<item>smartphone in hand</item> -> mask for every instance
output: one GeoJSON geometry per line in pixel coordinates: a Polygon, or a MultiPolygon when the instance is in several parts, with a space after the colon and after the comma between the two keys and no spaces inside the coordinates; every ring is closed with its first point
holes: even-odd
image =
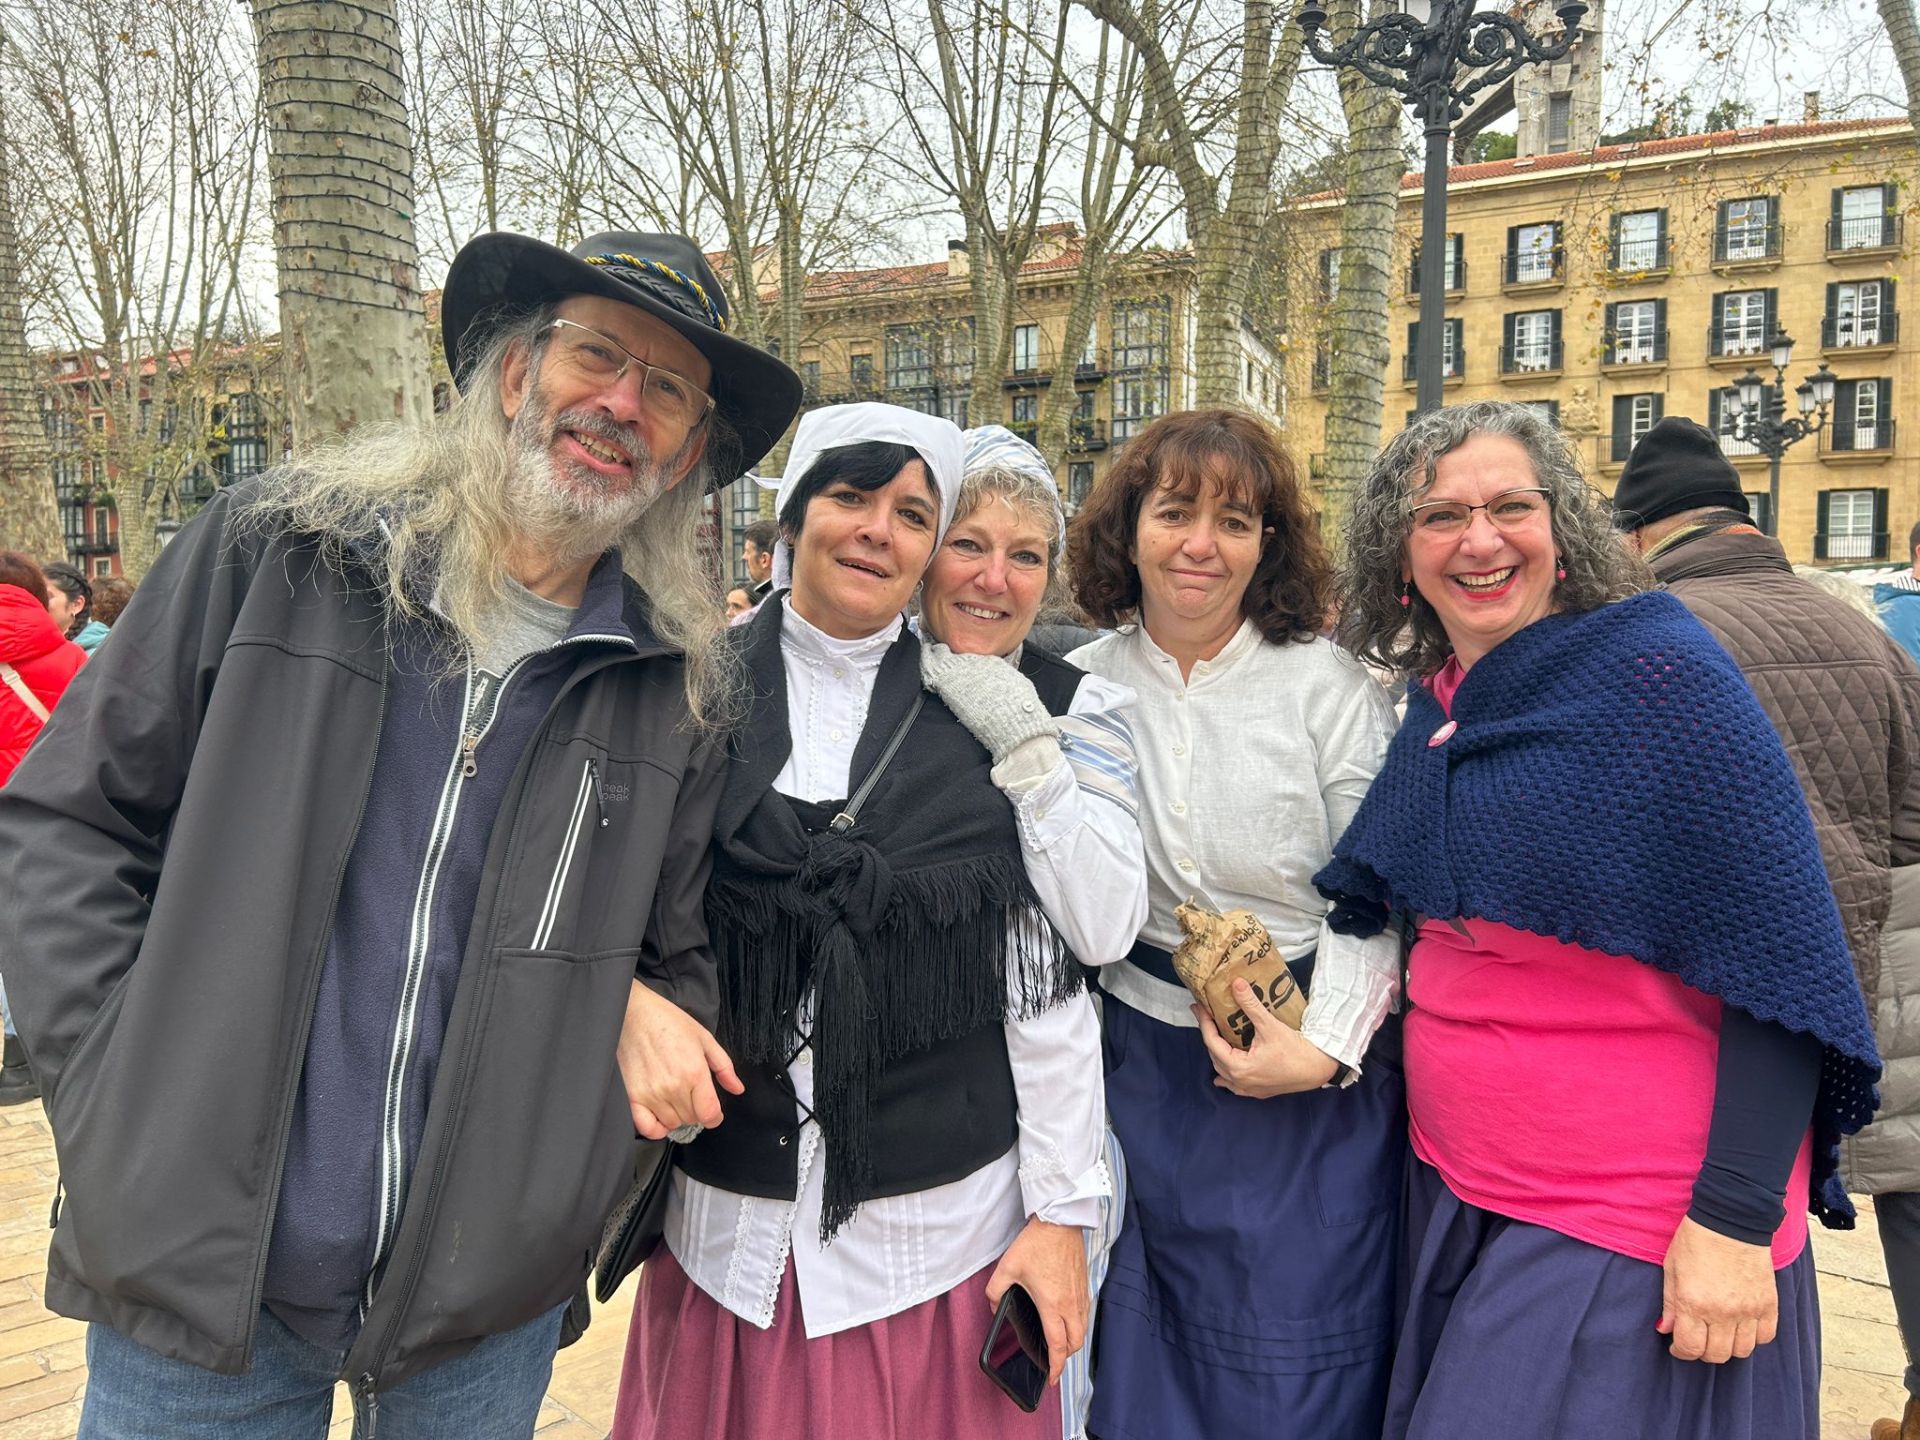
{"type": "Polygon", "coordinates": [[[1029,1413],[1036,1411],[1044,1394],[1051,1364],[1044,1329],[1036,1304],[1023,1288],[1015,1284],[1006,1290],[997,1308],[979,1359],[982,1371],[1023,1410],[1029,1413]]]}

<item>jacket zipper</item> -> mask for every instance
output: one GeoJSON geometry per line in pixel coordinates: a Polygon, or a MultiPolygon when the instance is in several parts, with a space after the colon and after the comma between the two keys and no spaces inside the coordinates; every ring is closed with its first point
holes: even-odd
{"type": "MultiPolygon", "coordinates": [[[[388,1267],[399,1286],[391,1312],[384,1319],[377,1341],[367,1348],[357,1383],[367,1402],[372,1403],[378,1378],[420,1278],[429,1224],[422,1224],[410,1247],[391,1256],[388,1267]]],[[[628,653],[578,671],[569,677],[550,705],[547,716],[528,747],[527,755],[544,735],[550,719],[563,698],[593,673],[630,658],[642,658],[630,637],[600,634],[568,637],[540,654],[548,654],[567,645],[586,642],[608,642],[625,646],[628,653]]],[[[430,1164],[425,1161],[427,1181],[425,1207],[429,1216],[437,1206],[445,1167],[445,1152],[462,1116],[457,1110],[446,1117],[437,1137],[437,1148],[430,1164]]],[[[463,1046],[456,1052],[443,1052],[443,1071],[449,1059],[456,1069],[452,1079],[455,1095],[463,1095],[473,1057],[470,1046],[463,1046]]],[[[496,937],[491,927],[498,923],[491,915],[483,945],[475,952],[470,937],[469,950],[483,960],[491,952],[496,937]]],[[[521,792],[512,796],[513,818],[517,821],[529,764],[522,758],[521,792]]],[[[371,1277],[362,1316],[363,1326],[370,1315],[373,1285],[371,1277]]]]}
{"type": "MultiPolygon", "coordinates": [[[[255,1329],[263,1297],[269,1251],[276,1217],[291,1127],[291,1115],[298,1096],[315,1004],[324,966],[326,948],[331,939],[346,868],[373,787],[374,765],[369,757],[366,777],[350,831],[350,839],[337,866],[328,910],[320,932],[320,948],[303,991],[297,1031],[293,1038],[292,1065],[274,1134],[276,1138],[266,1192],[268,1199],[264,1226],[259,1243],[246,1323],[245,1358],[250,1366],[255,1329]]],[[[376,756],[384,727],[385,708],[390,682],[389,669],[382,667],[380,700],[368,756],[376,756]]]]}
{"type": "MultiPolygon", "coordinates": [[[[583,767],[580,785],[572,808],[541,913],[537,921],[531,945],[536,950],[546,948],[556,921],[559,902],[565,887],[590,798],[598,792],[598,772],[595,763],[588,759],[583,767]]],[[[601,808],[602,824],[606,822],[603,802],[601,808]]]]}
{"type": "Polygon", "coordinates": [[[362,1300],[361,1319],[372,1302],[375,1277],[396,1231],[404,1198],[404,1105],[408,1073],[414,1053],[420,995],[431,945],[431,919],[438,881],[457,816],[464,782],[477,774],[477,749],[498,714],[500,698],[509,681],[529,657],[523,657],[498,678],[475,668],[470,658],[467,664],[462,712],[462,731],[453,761],[445,777],[415,894],[399,1007],[390,1052],[382,1117],[379,1208],[373,1258],[362,1300]]]}

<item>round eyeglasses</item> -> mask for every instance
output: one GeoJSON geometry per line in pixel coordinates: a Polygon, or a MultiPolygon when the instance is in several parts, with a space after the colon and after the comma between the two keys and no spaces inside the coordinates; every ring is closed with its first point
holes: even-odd
{"type": "Polygon", "coordinates": [[[629,369],[636,369],[641,377],[642,404],[655,415],[691,431],[716,406],[713,398],[686,378],[670,370],[650,365],[601,332],[563,318],[552,321],[550,351],[556,362],[592,383],[607,386],[618,382],[629,369]]]}
{"type": "Polygon", "coordinates": [[[1475,511],[1484,511],[1492,525],[1501,532],[1521,530],[1549,509],[1549,491],[1543,488],[1523,488],[1504,492],[1479,505],[1455,501],[1432,501],[1411,506],[1413,530],[1416,534],[1444,539],[1458,536],[1468,529],[1475,511]]]}

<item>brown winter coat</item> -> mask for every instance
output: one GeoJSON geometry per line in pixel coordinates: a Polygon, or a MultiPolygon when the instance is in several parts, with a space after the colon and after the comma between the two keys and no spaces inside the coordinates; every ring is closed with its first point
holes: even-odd
{"type": "Polygon", "coordinates": [[[1871,617],[1794,575],[1777,540],[1741,528],[1695,537],[1653,558],[1652,571],[1710,630],[1741,666],[1786,746],[1808,803],[1886,1067],[1876,1121],[1846,1144],[1843,1159],[1849,1189],[1864,1194],[1920,1189],[1920,669],[1871,617]]]}

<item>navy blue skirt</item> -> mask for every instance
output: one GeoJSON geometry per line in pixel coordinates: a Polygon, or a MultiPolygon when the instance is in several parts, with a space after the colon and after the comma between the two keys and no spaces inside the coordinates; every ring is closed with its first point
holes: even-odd
{"type": "Polygon", "coordinates": [[[1718,1365],[1675,1360],[1655,1326],[1662,1310],[1662,1267],[1474,1207],[1455,1197],[1433,1168],[1415,1160],[1408,1178],[1406,1296],[1385,1429],[1386,1440],[1459,1440],[1463,1437],[1547,1437],[1574,1440],[1819,1440],[1819,1315],[1812,1247],[1778,1272],[1779,1320],[1776,1339],[1745,1358],[1718,1365]]]}
{"type": "Polygon", "coordinates": [[[1125,1218],[1101,1293],[1089,1431],[1107,1440],[1370,1440],[1379,1435],[1389,1374],[1406,1124],[1396,1016],[1378,1034],[1356,1085],[1264,1100],[1241,1098],[1215,1086],[1212,1064],[1197,1031],[1156,1021],[1106,996],[1103,1012],[1108,1109],[1129,1168],[1125,1218]]]}

